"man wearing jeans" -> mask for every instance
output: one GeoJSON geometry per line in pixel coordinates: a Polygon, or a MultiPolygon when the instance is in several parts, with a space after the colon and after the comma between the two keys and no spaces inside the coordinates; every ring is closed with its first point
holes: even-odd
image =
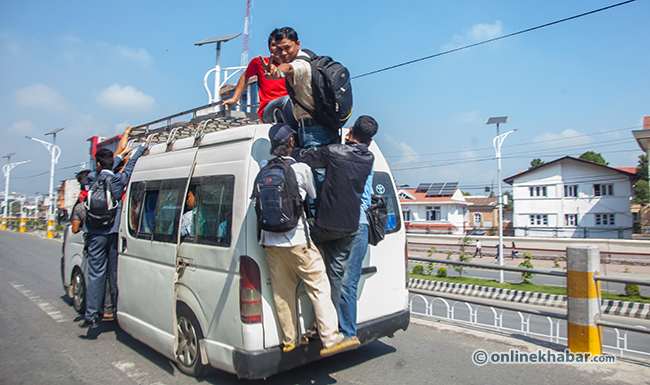
{"type": "Polygon", "coordinates": [[[312,240],[321,250],[324,257],[331,288],[332,301],[338,310],[341,294],[342,280],[355,237],[359,228],[360,208],[366,182],[373,168],[374,155],[367,149],[378,129],[377,123],[371,116],[360,116],[351,128],[345,144],[331,144],[312,151],[303,149],[299,151],[299,158],[313,168],[325,168],[326,172],[322,191],[320,207],[316,214],[315,223],[312,233],[312,240]]]}
{"type": "Polygon", "coordinates": [[[339,324],[339,330],[345,337],[356,338],[357,332],[357,299],[358,284],[361,274],[363,260],[367,252],[368,246],[368,235],[369,227],[366,212],[371,203],[373,184],[374,171],[371,172],[366,181],[361,203],[359,221],[359,229],[354,239],[347,266],[344,273],[342,281],[341,297],[338,310],[339,324]]]}

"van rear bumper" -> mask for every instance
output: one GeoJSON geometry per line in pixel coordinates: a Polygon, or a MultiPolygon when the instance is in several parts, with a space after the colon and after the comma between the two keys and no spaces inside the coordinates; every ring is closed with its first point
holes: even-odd
{"type": "MultiPolygon", "coordinates": [[[[320,359],[320,352],[322,345],[318,339],[307,345],[302,345],[290,352],[284,354],[279,346],[261,351],[246,351],[237,349],[233,350],[233,361],[235,372],[240,378],[251,379],[259,379],[266,378],[276,373],[288,370],[320,359]]],[[[410,320],[410,313],[408,309],[387,316],[359,324],[357,328],[357,335],[362,345],[370,343],[384,336],[392,336],[394,332],[400,329],[406,331],[410,320]]]]}

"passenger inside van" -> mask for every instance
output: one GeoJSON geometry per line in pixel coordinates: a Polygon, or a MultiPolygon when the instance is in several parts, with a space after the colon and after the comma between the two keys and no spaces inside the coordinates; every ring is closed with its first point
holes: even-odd
{"type": "Polygon", "coordinates": [[[196,189],[197,185],[193,186],[190,186],[187,195],[186,199],[185,212],[182,217],[181,224],[181,231],[180,236],[183,237],[189,235],[194,235],[194,218],[196,214],[196,209],[194,204],[195,200],[196,189]]]}

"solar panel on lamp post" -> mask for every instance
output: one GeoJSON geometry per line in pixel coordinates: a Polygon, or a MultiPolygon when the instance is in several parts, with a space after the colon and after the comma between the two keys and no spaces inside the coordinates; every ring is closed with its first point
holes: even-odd
{"type": "MultiPolygon", "coordinates": [[[[216,43],[216,66],[212,70],[208,71],[204,77],[204,86],[209,96],[209,104],[220,102],[221,74],[222,69],[220,65],[221,51],[221,44],[231,40],[242,34],[240,33],[235,34],[227,35],[205,39],[195,44],[195,46],[200,46],[208,44],[216,43]],[[215,86],[214,95],[212,96],[207,85],[207,79],[209,74],[214,71],[215,73],[215,86]]],[[[245,67],[234,67],[232,68],[225,68],[226,71],[230,69],[239,68],[247,68],[245,67]]],[[[224,83],[228,80],[229,77],[226,72],[224,83]]]]}
{"type": "MultiPolygon", "coordinates": [[[[486,125],[496,124],[497,134],[493,141],[493,145],[495,149],[498,167],[498,211],[499,219],[498,217],[499,229],[498,258],[499,266],[503,266],[503,226],[502,222],[503,218],[503,200],[501,182],[501,146],[506,137],[511,133],[518,130],[513,130],[501,135],[499,133],[499,124],[503,123],[507,123],[509,116],[502,116],[500,117],[491,117],[486,121],[486,125]]],[[[504,270],[499,270],[499,282],[504,283],[504,270]]]]}

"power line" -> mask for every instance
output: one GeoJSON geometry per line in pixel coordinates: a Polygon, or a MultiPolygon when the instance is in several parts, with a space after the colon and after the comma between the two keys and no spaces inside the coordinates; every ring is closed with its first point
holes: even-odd
{"type": "Polygon", "coordinates": [[[351,77],[351,79],[355,79],[371,75],[422,61],[452,53],[503,39],[529,32],[539,29],[558,24],[571,20],[579,18],[624,5],[635,1],[637,0],[629,0],[623,2],[598,9],[584,13],[559,20],[505,35],[457,48],[432,55],[427,56],[380,69],[359,75],[351,77]]]}

